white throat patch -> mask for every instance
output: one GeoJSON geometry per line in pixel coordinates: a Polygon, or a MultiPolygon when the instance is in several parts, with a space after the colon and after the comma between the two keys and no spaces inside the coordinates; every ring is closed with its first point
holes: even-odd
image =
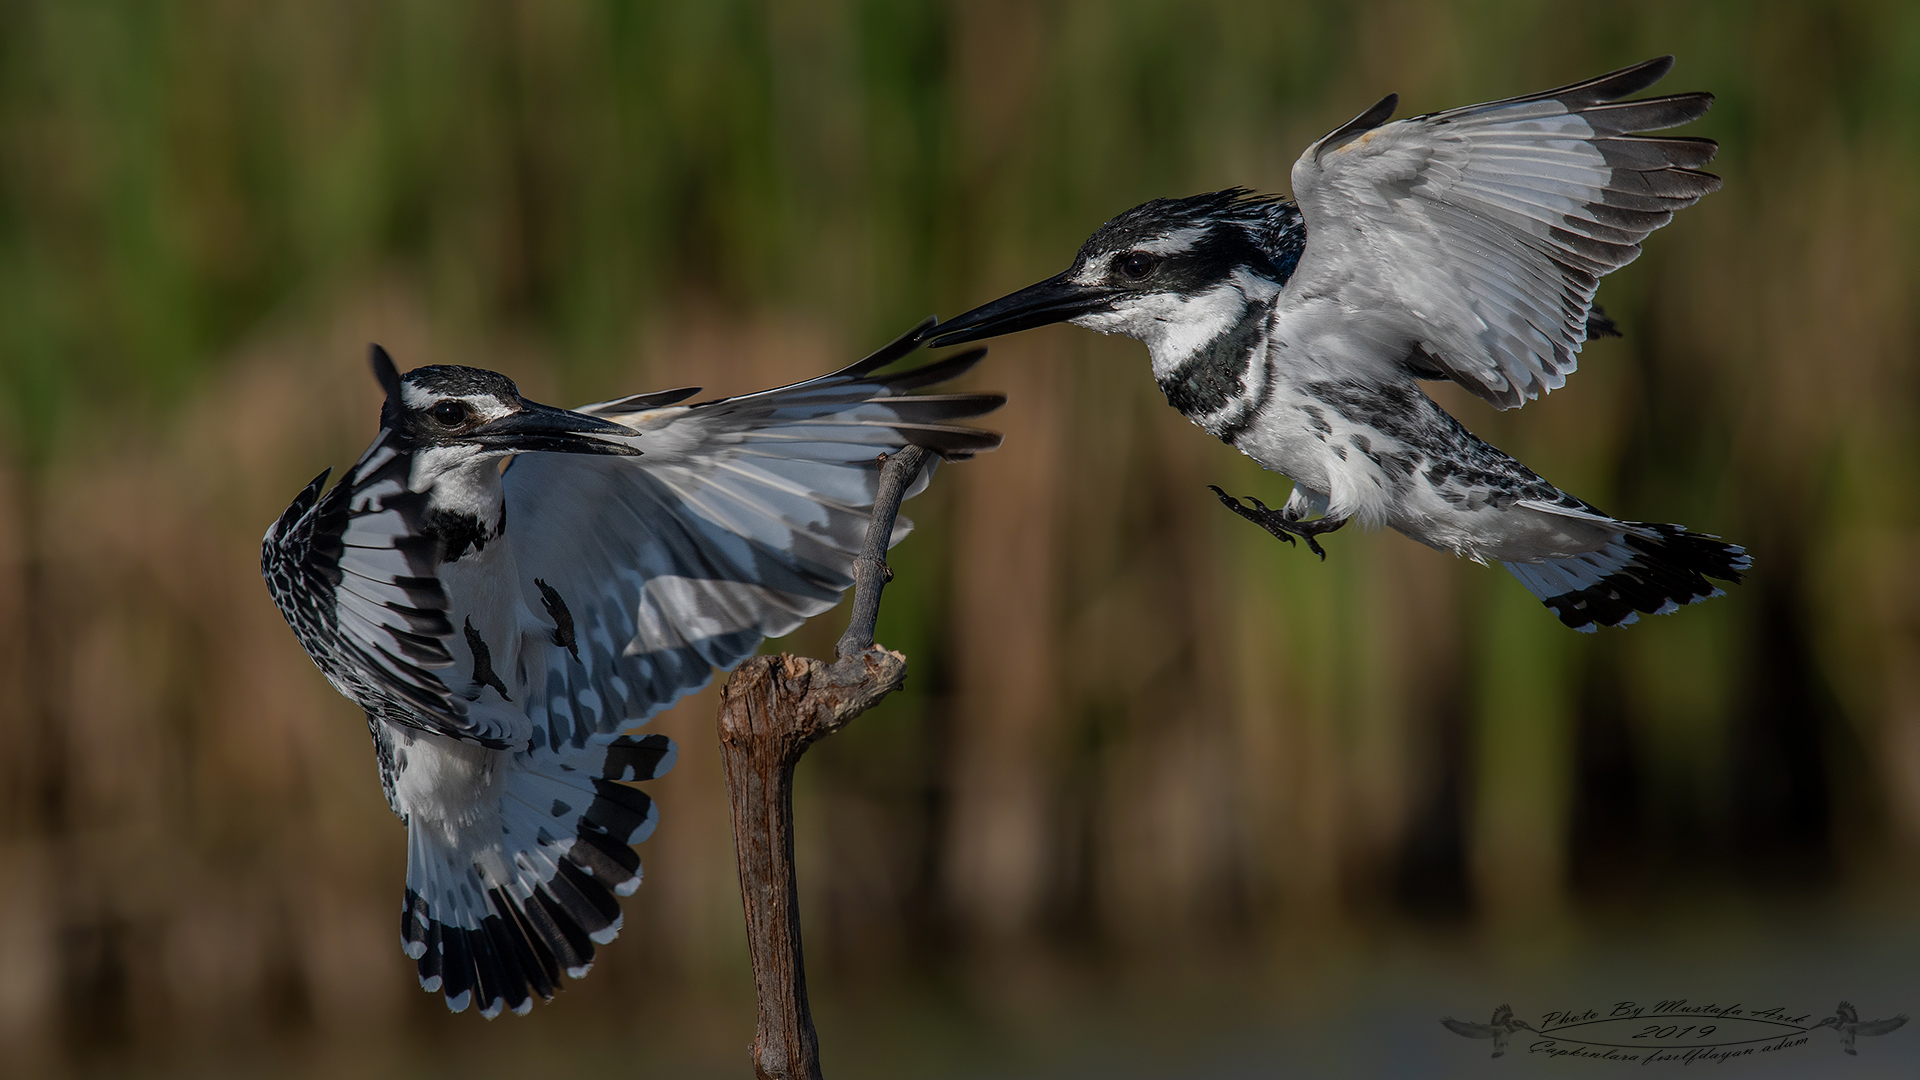
{"type": "Polygon", "coordinates": [[[1190,298],[1173,293],[1146,293],[1124,299],[1114,310],[1090,313],[1070,320],[1071,324],[1105,333],[1120,333],[1140,340],[1148,347],[1155,377],[1168,376],[1199,349],[1240,322],[1246,315],[1250,299],[1239,276],[1190,298]]]}

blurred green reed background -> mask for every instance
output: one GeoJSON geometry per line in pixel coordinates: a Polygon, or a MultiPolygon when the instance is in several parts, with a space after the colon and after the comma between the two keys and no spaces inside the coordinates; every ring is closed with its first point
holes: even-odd
{"type": "MultiPolygon", "coordinates": [[[[752,1010],[708,690],[655,722],[683,746],[624,932],[590,977],[526,1019],[445,1015],[395,947],[404,832],[382,803],[362,721],[299,652],[257,579],[257,537],[306,479],[364,447],[378,407],[363,348],[378,339],[403,362],[488,365],[562,404],[694,382],[722,394],[799,379],[847,362],[932,311],[949,315],[1059,269],[1096,224],[1144,198],[1240,185],[1283,192],[1299,149],[1392,89],[1409,114],[1545,88],[1669,51],[1681,60],[1662,90],[1711,89],[1719,104],[1687,133],[1719,138],[1725,189],[1681,215],[1599,293],[1628,336],[1594,344],[1565,392],[1510,414],[1436,390],[1475,429],[1604,508],[1747,542],[1757,570],[1726,599],[1593,638],[1566,632],[1511,579],[1387,535],[1338,534],[1324,565],[1225,514],[1204,485],[1281,499],[1288,489],[1165,408],[1136,344],[1059,327],[1002,341],[969,384],[1010,392],[1001,452],[946,470],[919,501],[880,634],[912,657],[911,690],[813,753],[802,771],[800,864],[829,1072],[940,1076],[1045,1048],[1078,1015],[1122,1057],[1167,1022],[1150,989],[1103,1014],[1117,987],[1234,987],[1235,1008],[1304,1007],[1402,952],[1555,963],[1698,909],[1844,925],[1861,911],[1912,907],[1920,823],[1920,387],[1915,386],[1920,10],[1897,2],[1629,4],[1140,2],[265,3],[74,0],[0,5],[0,409],[0,1054],[9,1075],[566,1075],[570,1072],[741,1075],[752,1010]]],[[[791,643],[820,655],[840,628],[835,614],[791,643]]]]}

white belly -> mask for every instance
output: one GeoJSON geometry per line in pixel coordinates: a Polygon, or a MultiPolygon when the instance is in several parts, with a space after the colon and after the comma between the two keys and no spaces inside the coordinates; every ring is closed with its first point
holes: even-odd
{"type": "MultiPolygon", "coordinates": [[[[1437,457],[1452,457],[1445,446],[1431,445],[1417,417],[1393,417],[1382,422],[1400,432],[1414,431],[1422,445],[1415,446],[1371,423],[1353,418],[1315,398],[1282,387],[1263,414],[1234,445],[1263,465],[1291,477],[1297,486],[1288,506],[1301,517],[1318,514],[1337,519],[1352,519],[1367,527],[1387,526],[1429,546],[1479,561],[1531,561],[1597,551],[1617,537],[1621,527],[1610,519],[1545,505],[1559,493],[1488,445],[1472,439],[1472,450],[1481,457],[1460,468],[1429,472],[1437,457]],[[1510,465],[1515,477],[1512,485],[1505,483],[1502,471],[1510,465]],[[1479,472],[1479,466],[1500,463],[1491,473],[1479,472]],[[1470,482],[1460,479],[1464,471],[1480,478],[1470,482]],[[1545,491],[1523,490],[1530,484],[1545,491]]],[[[1420,394],[1419,406],[1439,411],[1420,394]]]]}
{"type": "Polygon", "coordinates": [[[496,811],[508,753],[412,729],[394,728],[396,767],[393,802],[412,828],[429,830],[443,847],[458,852],[475,834],[472,827],[484,816],[496,811]]]}
{"type": "Polygon", "coordinates": [[[1352,518],[1369,527],[1395,524],[1396,489],[1404,486],[1404,477],[1394,475],[1361,447],[1402,449],[1397,441],[1368,425],[1357,423],[1284,387],[1278,390],[1266,410],[1235,443],[1236,447],[1265,467],[1290,477],[1296,483],[1296,499],[1330,517],[1352,518]],[[1297,493],[1304,488],[1306,499],[1297,493]]]}

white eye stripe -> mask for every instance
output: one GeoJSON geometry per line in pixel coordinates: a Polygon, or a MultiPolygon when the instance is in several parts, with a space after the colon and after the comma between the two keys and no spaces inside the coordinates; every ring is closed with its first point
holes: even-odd
{"type": "Polygon", "coordinates": [[[1129,251],[1140,251],[1162,256],[1188,251],[1195,247],[1210,230],[1204,226],[1191,226],[1171,231],[1164,235],[1152,238],[1132,246],[1129,251]]]}
{"type": "Polygon", "coordinates": [[[453,401],[465,405],[470,416],[484,420],[490,420],[505,416],[515,411],[490,394],[453,396],[427,391],[411,385],[402,384],[402,401],[408,409],[431,413],[434,407],[444,402],[453,401]]]}
{"type": "Polygon", "coordinates": [[[1104,253],[1091,258],[1070,280],[1077,284],[1092,285],[1103,283],[1130,254],[1143,253],[1160,258],[1192,251],[1210,231],[1209,226],[1187,226],[1139,242],[1120,250],[1104,253]]]}

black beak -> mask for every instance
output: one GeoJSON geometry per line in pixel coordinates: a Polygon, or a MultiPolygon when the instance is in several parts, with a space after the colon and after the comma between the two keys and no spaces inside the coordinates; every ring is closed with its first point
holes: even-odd
{"type": "Polygon", "coordinates": [[[639,433],[618,423],[521,399],[521,410],[473,429],[464,437],[488,447],[516,452],[548,452],[636,456],[642,452],[626,442],[614,442],[600,436],[631,439],[639,433]]]}
{"type": "Polygon", "coordinates": [[[931,346],[937,347],[949,346],[1065,321],[1081,315],[1109,308],[1113,293],[1107,290],[1073,283],[1062,273],[938,324],[933,331],[931,346]]]}

